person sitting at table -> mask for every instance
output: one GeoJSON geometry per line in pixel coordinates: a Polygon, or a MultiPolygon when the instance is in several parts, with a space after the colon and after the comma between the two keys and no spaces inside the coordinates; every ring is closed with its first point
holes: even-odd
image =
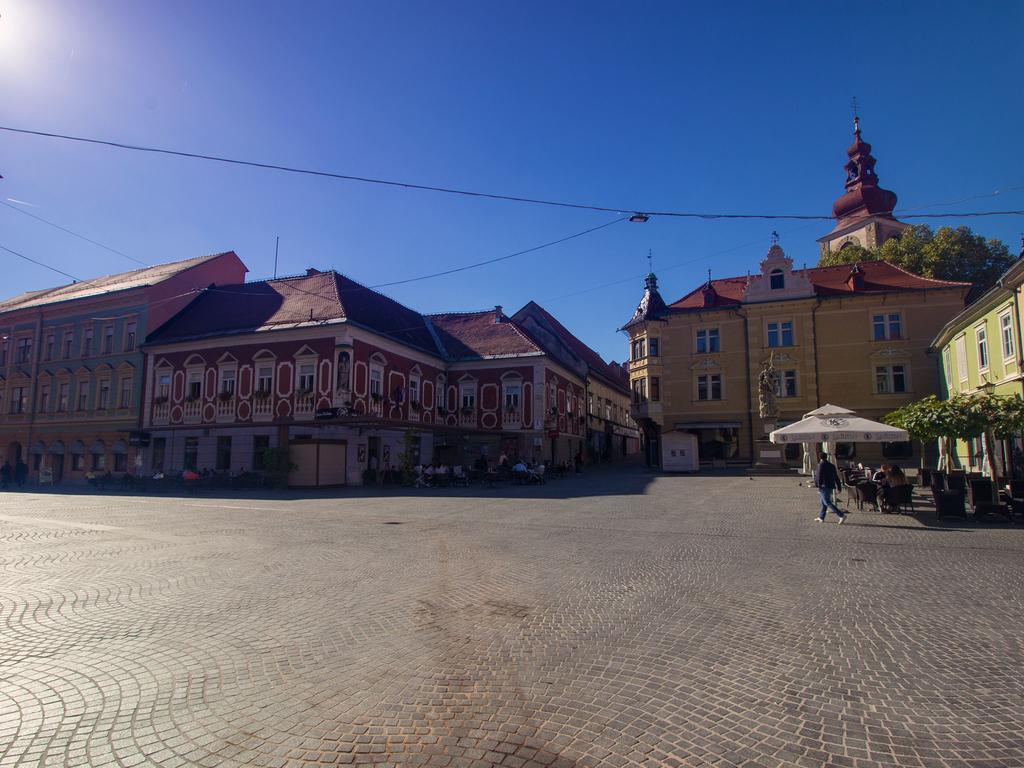
{"type": "Polygon", "coordinates": [[[909,484],[904,471],[896,464],[890,466],[886,474],[886,483],[891,487],[903,486],[909,484]]]}
{"type": "Polygon", "coordinates": [[[884,464],[874,473],[873,473],[871,478],[873,482],[880,483],[884,483],[887,474],[889,470],[889,465],[884,464]]]}

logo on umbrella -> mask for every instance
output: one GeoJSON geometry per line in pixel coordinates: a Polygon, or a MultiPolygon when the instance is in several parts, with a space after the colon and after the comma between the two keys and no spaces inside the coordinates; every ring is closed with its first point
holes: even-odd
{"type": "Polygon", "coordinates": [[[840,428],[846,426],[849,420],[837,417],[833,417],[826,420],[825,423],[830,426],[836,428],[840,428]]]}

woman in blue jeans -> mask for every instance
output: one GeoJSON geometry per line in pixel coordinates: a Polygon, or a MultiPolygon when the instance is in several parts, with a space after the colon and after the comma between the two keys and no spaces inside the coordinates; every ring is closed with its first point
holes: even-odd
{"type": "Polygon", "coordinates": [[[839,517],[838,523],[842,524],[845,519],[844,513],[838,508],[833,499],[834,492],[842,486],[839,474],[836,468],[828,459],[828,455],[824,452],[819,455],[820,460],[814,475],[815,484],[819,491],[821,502],[821,509],[816,521],[824,522],[829,507],[839,517]]]}

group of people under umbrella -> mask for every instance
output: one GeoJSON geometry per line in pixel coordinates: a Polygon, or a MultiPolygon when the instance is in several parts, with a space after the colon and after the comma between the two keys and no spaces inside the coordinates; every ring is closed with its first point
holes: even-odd
{"type": "MultiPolygon", "coordinates": [[[[778,444],[803,444],[803,472],[811,475],[813,459],[811,452],[813,446],[820,443],[822,447],[817,466],[813,471],[816,486],[820,494],[821,508],[817,521],[824,521],[829,508],[839,517],[838,523],[843,523],[845,516],[835,503],[833,498],[835,491],[843,486],[838,470],[830,460],[834,445],[838,443],[875,442],[903,442],[910,438],[905,430],[861,417],[851,410],[830,404],[826,404],[810,412],[800,421],[772,431],[769,436],[770,442],[778,444]]],[[[882,478],[889,482],[898,482],[899,477],[882,478]]],[[[889,475],[895,475],[890,468],[889,475]]]]}

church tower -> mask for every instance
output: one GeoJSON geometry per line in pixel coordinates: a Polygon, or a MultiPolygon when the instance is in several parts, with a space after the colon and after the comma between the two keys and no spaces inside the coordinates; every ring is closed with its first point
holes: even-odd
{"type": "Polygon", "coordinates": [[[874,249],[890,238],[896,236],[909,225],[897,220],[892,214],[898,198],[895,193],[880,187],[874,168],[876,161],[871,154],[871,145],[862,140],[859,119],[854,116],[854,142],[847,150],[848,160],[845,166],[847,176],[845,184],[846,192],[836,200],[833,206],[833,213],[836,223],[832,231],[818,240],[822,257],[849,244],[857,245],[869,249],[874,249]]]}

